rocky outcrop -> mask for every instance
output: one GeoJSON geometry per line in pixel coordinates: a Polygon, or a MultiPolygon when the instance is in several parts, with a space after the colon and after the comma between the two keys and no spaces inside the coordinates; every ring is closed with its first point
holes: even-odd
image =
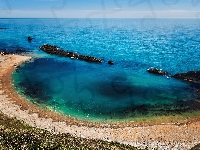
{"type": "Polygon", "coordinates": [[[0,30],[3,30],[8,28],[0,28],[0,30]]]}
{"type": "Polygon", "coordinates": [[[196,89],[196,93],[197,93],[199,100],[200,98],[200,71],[190,71],[186,73],[179,73],[174,75],[173,77],[177,79],[178,79],[191,83],[192,86],[196,89]]]}
{"type": "Polygon", "coordinates": [[[179,73],[174,75],[173,77],[178,79],[182,79],[182,80],[197,84],[200,84],[200,71],[190,71],[186,73],[179,73]]]}
{"type": "Polygon", "coordinates": [[[153,74],[162,75],[168,75],[168,72],[166,72],[161,69],[156,68],[152,67],[146,70],[148,71],[148,72],[153,74]]]}
{"type": "Polygon", "coordinates": [[[65,57],[69,57],[74,59],[83,60],[89,62],[102,63],[103,61],[102,59],[96,58],[92,56],[90,56],[80,55],[75,52],[71,52],[59,49],[61,48],[53,45],[45,44],[44,45],[40,47],[40,49],[49,54],[61,56],[65,57]]]}
{"type": "Polygon", "coordinates": [[[22,49],[18,49],[11,52],[7,51],[0,51],[0,55],[4,55],[15,54],[23,54],[27,52],[27,51],[22,49]]]}

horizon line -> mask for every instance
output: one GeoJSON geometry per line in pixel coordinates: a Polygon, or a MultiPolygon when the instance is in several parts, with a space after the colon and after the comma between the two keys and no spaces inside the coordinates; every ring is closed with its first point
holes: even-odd
{"type": "Polygon", "coordinates": [[[124,16],[124,18],[112,17],[92,17],[88,18],[90,17],[84,17],[86,18],[82,17],[56,17],[58,18],[52,17],[28,17],[30,18],[26,17],[7,17],[3,18],[5,17],[0,17],[0,19],[199,19],[196,17],[129,17],[125,18],[124,16]]]}

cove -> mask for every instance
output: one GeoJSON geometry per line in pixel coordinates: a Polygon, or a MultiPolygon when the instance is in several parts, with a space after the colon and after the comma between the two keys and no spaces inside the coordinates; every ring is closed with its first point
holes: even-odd
{"type": "Polygon", "coordinates": [[[52,110],[57,111],[66,115],[85,120],[100,121],[115,121],[134,120],[134,118],[142,117],[179,115],[189,111],[198,110],[200,108],[196,100],[197,96],[194,88],[188,84],[172,78],[168,78],[161,76],[157,76],[146,73],[143,74],[133,73],[133,71],[120,71],[120,68],[114,66],[94,64],[83,62],[62,59],[58,60],[54,58],[40,58],[26,64],[22,67],[18,68],[14,75],[16,87],[20,93],[26,95],[30,101],[38,105],[45,106],[52,110]]]}

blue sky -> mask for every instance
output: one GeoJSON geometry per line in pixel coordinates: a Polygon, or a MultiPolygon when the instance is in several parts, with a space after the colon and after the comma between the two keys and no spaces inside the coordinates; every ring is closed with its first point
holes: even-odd
{"type": "Polygon", "coordinates": [[[105,17],[110,18],[142,18],[146,17],[163,18],[196,18],[200,17],[200,0],[0,0],[0,18],[52,18],[56,17],[61,18],[101,18],[105,17]]]}

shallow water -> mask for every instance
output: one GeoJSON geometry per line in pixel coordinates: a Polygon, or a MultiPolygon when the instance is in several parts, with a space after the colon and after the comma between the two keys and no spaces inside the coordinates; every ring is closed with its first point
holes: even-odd
{"type": "Polygon", "coordinates": [[[2,31],[0,41],[1,45],[1,50],[13,51],[20,48],[28,50],[32,53],[41,57],[20,67],[13,75],[15,85],[17,90],[31,101],[38,104],[71,116],[83,119],[96,120],[125,120],[129,119],[133,120],[139,116],[175,115],[194,110],[199,110],[199,106],[196,93],[194,87],[187,83],[171,78],[149,74],[145,70],[150,67],[158,67],[168,72],[172,75],[179,72],[184,72],[200,69],[200,52],[199,23],[194,19],[148,19],[144,20],[136,19],[107,19],[106,22],[100,19],[62,19],[58,20],[52,19],[0,19],[0,26],[9,29],[2,31]],[[49,55],[39,50],[39,47],[45,43],[54,44],[66,50],[78,52],[80,54],[93,56],[104,59],[105,62],[101,64],[92,63],[55,56],[49,55]],[[106,63],[109,60],[113,60],[116,64],[111,66],[106,63]],[[30,42],[26,41],[29,35],[35,38],[30,42]]]}

